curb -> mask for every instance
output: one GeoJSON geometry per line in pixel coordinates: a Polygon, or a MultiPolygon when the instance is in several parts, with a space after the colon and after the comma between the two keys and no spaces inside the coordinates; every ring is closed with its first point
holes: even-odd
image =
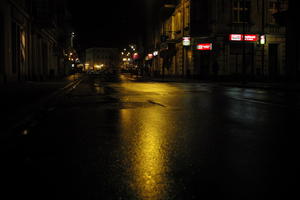
{"type": "Polygon", "coordinates": [[[272,91],[284,91],[295,92],[299,92],[300,90],[300,88],[296,87],[284,86],[285,85],[280,86],[264,85],[254,85],[244,84],[246,85],[239,84],[221,83],[217,83],[219,86],[228,87],[246,88],[247,89],[258,89],[272,91]]]}

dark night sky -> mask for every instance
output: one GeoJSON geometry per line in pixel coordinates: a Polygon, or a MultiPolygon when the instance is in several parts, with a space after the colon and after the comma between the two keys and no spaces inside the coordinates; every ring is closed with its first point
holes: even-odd
{"type": "Polygon", "coordinates": [[[103,47],[101,46],[110,47],[121,47],[131,42],[137,42],[140,35],[144,35],[147,31],[147,27],[150,27],[154,20],[156,10],[154,6],[158,0],[95,0],[88,0],[80,1],[68,0],[69,9],[73,17],[73,24],[77,37],[76,39],[82,49],[84,48],[96,46],[103,47]]]}

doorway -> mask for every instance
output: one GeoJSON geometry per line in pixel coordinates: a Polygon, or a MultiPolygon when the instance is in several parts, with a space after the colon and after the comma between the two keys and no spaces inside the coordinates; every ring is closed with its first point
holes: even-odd
{"type": "Polygon", "coordinates": [[[269,44],[269,74],[270,78],[277,78],[279,74],[278,65],[278,46],[280,45],[276,44],[269,44]]]}
{"type": "MultiPolygon", "coordinates": [[[[6,80],[4,79],[6,79],[5,74],[5,61],[4,48],[5,50],[4,44],[5,46],[4,41],[5,41],[4,38],[4,31],[0,31],[0,79],[3,79],[5,83],[6,80]]],[[[0,15],[0,30],[5,30],[4,27],[4,22],[3,17],[4,16],[0,15]]]]}
{"type": "Polygon", "coordinates": [[[209,51],[204,51],[202,52],[196,52],[195,55],[195,61],[194,59],[195,65],[195,70],[194,72],[197,77],[201,79],[208,79],[210,75],[211,57],[211,52],[209,51]]]}

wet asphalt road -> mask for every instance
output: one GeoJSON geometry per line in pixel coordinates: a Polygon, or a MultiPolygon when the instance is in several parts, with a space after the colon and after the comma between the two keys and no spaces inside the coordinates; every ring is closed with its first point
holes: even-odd
{"type": "Polygon", "coordinates": [[[124,76],[111,78],[93,77],[87,79],[71,92],[60,98],[56,104],[49,107],[48,112],[32,126],[20,140],[17,152],[11,156],[5,179],[6,190],[12,199],[19,197],[31,199],[117,199],[148,200],[187,199],[287,199],[294,191],[295,148],[292,144],[295,134],[299,133],[298,126],[299,107],[297,94],[271,91],[216,86],[212,84],[190,83],[143,82],[135,81],[124,76]]]}

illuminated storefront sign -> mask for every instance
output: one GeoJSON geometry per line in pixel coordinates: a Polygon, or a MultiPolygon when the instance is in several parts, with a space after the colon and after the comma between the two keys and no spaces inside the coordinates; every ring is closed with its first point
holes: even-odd
{"type": "Polygon", "coordinates": [[[229,40],[232,41],[245,41],[254,42],[258,41],[258,35],[254,34],[230,34],[229,36],[229,40]]]}
{"type": "Polygon", "coordinates": [[[243,39],[243,35],[241,34],[230,34],[229,39],[231,41],[242,41],[243,39]]]}
{"type": "Polygon", "coordinates": [[[189,37],[183,37],[183,46],[190,46],[191,44],[191,38],[189,37]]]}
{"type": "Polygon", "coordinates": [[[205,51],[206,50],[207,51],[212,50],[212,43],[201,43],[203,44],[198,44],[196,48],[197,50],[201,50],[205,51]]]}
{"type": "Polygon", "coordinates": [[[252,41],[253,42],[258,41],[258,36],[254,34],[245,34],[244,37],[244,41],[252,41]]]}
{"type": "Polygon", "coordinates": [[[261,35],[260,38],[260,44],[262,44],[262,45],[266,43],[266,36],[265,35],[261,35]]]}

